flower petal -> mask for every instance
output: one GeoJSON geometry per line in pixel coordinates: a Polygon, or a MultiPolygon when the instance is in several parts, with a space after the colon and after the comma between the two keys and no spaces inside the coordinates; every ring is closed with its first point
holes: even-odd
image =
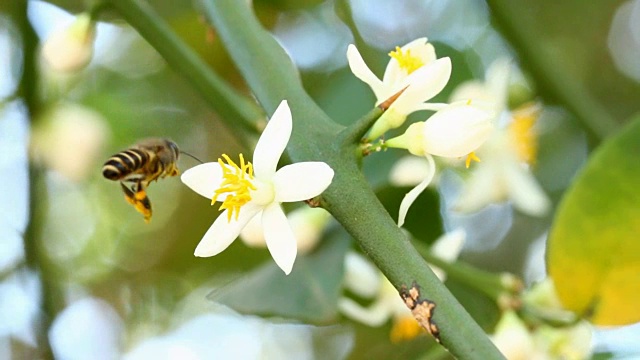
{"type": "Polygon", "coordinates": [[[330,185],[334,175],[334,171],[330,166],[323,162],[302,162],[285,166],[278,170],[273,179],[275,192],[276,202],[291,202],[307,200],[319,195],[330,185]]]}
{"type": "Polygon", "coordinates": [[[407,213],[410,207],[416,199],[426,188],[432,180],[435,174],[435,162],[432,156],[428,155],[426,157],[429,162],[430,170],[429,174],[424,180],[408,193],[404,197],[401,203],[399,211],[398,222],[398,226],[401,227],[403,226],[407,213]]]}
{"type": "Polygon", "coordinates": [[[369,85],[379,102],[394,94],[389,94],[389,88],[387,92],[384,92],[384,86],[382,81],[369,69],[356,47],[352,44],[349,44],[347,51],[347,57],[349,66],[353,74],[362,81],[369,85]]]}
{"type": "Polygon", "coordinates": [[[313,250],[321,239],[324,230],[331,219],[331,214],[324,209],[317,207],[315,208],[304,206],[289,213],[287,217],[291,228],[296,239],[298,252],[302,254],[306,254],[313,250]]]}
{"type": "Polygon", "coordinates": [[[260,216],[254,216],[243,228],[240,233],[240,238],[248,247],[265,248],[266,246],[266,242],[264,238],[264,231],[262,225],[262,220],[260,216]]]}
{"type": "Polygon", "coordinates": [[[474,106],[468,105],[455,104],[437,112],[426,121],[423,129],[424,133],[423,139],[425,152],[438,156],[449,157],[462,157],[474,151],[484,143],[492,133],[493,127],[491,113],[474,106]]]}
{"type": "Polygon", "coordinates": [[[368,260],[362,255],[353,251],[348,251],[345,257],[344,264],[344,269],[343,288],[348,290],[361,297],[369,300],[379,293],[384,279],[379,270],[368,260]]]}
{"type": "Polygon", "coordinates": [[[492,63],[487,70],[485,82],[486,82],[488,89],[493,95],[497,113],[501,112],[507,109],[509,96],[509,83],[511,72],[512,61],[508,58],[499,58],[492,63]]]}
{"type": "Polygon", "coordinates": [[[515,207],[524,213],[534,216],[544,216],[548,211],[551,205],[550,201],[532,174],[520,164],[514,163],[509,165],[505,166],[505,174],[509,197],[515,207]]]}
{"type": "MultiPolygon", "coordinates": [[[[466,238],[466,231],[462,228],[457,228],[457,229],[446,233],[440,236],[431,246],[430,250],[431,254],[449,263],[457,259],[464,245],[466,238]]],[[[446,281],[446,273],[441,269],[433,265],[429,264],[431,268],[438,278],[442,281],[446,281]]]]}
{"type": "Polygon", "coordinates": [[[256,177],[263,181],[270,180],[275,172],[277,164],[288,143],[292,130],[292,118],[291,111],[286,100],[283,100],[275,111],[259,139],[254,151],[253,160],[253,166],[256,177]]]}
{"type": "Polygon", "coordinates": [[[397,160],[393,166],[389,174],[389,180],[390,184],[397,187],[410,186],[414,186],[420,183],[425,178],[426,178],[431,170],[429,163],[424,156],[417,156],[407,155],[397,160]]]}
{"type": "Polygon", "coordinates": [[[195,192],[211,200],[215,194],[215,190],[219,188],[223,180],[222,173],[222,169],[217,162],[211,162],[209,163],[201,164],[187,170],[181,175],[181,181],[195,192]]]}
{"type": "Polygon", "coordinates": [[[407,77],[398,88],[399,90],[407,86],[409,86],[398,98],[391,106],[398,111],[404,111],[407,115],[416,110],[416,107],[440,93],[444,88],[448,82],[452,71],[451,61],[448,57],[444,57],[424,66],[414,72],[407,77]]]}
{"type": "Polygon", "coordinates": [[[475,169],[471,173],[461,194],[455,201],[453,206],[453,210],[465,213],[475,212],[490,204],[505,201],[507,196],[506,192],[507,188],[504,180],[503,169],[504,161],[510,160],[500,158],[500,163],[488,157],[479,164],[474,164],[475,169]]]}
{"type": "MultiPolygon", "coordinates": [[[[392,315],[388,306],[381,301],[377,301],[367,307],[365,307],[350,299],[342,296],[338,301],[338,308],[342,314],[351,319],[372,327],[382,326],[392,315]]],[[[400,303],[402,304],[400,297],[400,303]]]]}
{"type": "Polygon", "coordinates": [[[262,208],[251,203],[247,203],[242,207],[237,221],[232,218],[229,222],[227,216],[227,211],[222,212],[216,219],[204,236],[196,248],[194,255],[200,257],[210,257],[218,254],[227,248],[238,236],[241,230],[262,208]]]}
{"type": "Polygon", "coordinates": [[[264,209],[262,216],[262,223],[267,246],[275,262],[287,275],[291,272],[297,253],[297,243],[286,216],[278,203],[273,203],[264,209]]]}
{"type": "Polygon", "coordinates": [[[466,231],[461,227],[440,236],[431,246],[430,251],[433,255],[447,262],[452,262],[457,259],[464,245],[466,238],[466,231]]]}

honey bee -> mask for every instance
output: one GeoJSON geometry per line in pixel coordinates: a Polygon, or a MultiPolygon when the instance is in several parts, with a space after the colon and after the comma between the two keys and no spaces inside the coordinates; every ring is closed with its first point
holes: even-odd
{"type": "Polygon", "coordinates": [[[133,205],[137,211],[141,213],[147,223],[151,220],[152,214],[151,203],[146,193],[146,189],[152,181],[156,181],[160,178],[171,177],[179,175],[177,164],[180,153],[178,147],[173,141],[163,138],[151,138],[143,140],[129,148],[110,157],[105,163],[102,169],[103,176],[110,180],[119,181],[127,202],[133,205]]]}

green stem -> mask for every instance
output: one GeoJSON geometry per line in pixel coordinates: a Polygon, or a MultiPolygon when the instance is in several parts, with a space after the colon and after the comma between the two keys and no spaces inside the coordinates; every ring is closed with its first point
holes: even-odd
{"type": "Polygon", "coordinates": [[[50,346],[48,335],[52,322],[64,307],[64,296],[59,282],[56,277],[54,267],[49,258],[46,249],[43,245],[43,225],[47,210],[47,194],[44,179],[45,174],[41,168],[30,167],[30,187],[29,200],[30,215],[29,224],[24,236],[25,252],[28,266],[38,273],[40,281],[42,301],[41,307],[42,313],[41,325],[42,331],[40,338],[40,348],[44,359],[53,359],[53,353],[50,346]]]}
{"type": "Polygon", "coordinates": [[[336,171],[332,184],[323,195],[326,207],[332,214],[355,239],[363,250],[398,289],[411,287],[414,283],[420,287],[420,299],[427,299],[435,304],[432,319],[438,326],[442,343],[456,357],[467,359],[503,359],[501,355],[482,330],[433,273],[376,197],[359,168],[356,157],[357,145],[336,141],[336,137],[343,129],[323,113],[304,91],[296,71],[286,54],[268,32],[261,26],[244,1],[230,0],[200,0],[206,15],[214,25],[232,57],[258,99],[271,113],[283,98],[288,100],[294,117],[294,130],[287,150],[294,161],[315,159],[327,162],[336,171]]]}
{"type": "Polygon", "coordinates": [[[254,102],[240,94],[216,74],[200,56],[175,34],[162,18],[144,1],[136,0],[105,0],[153,46],[174,70],[185,77],[229,126],[244,130],[248,130],[254,134],[258,134],[262,127],[265,114],[258,108],[254,102]]]}
{"type": "Polygon", "coordinates": [[[492,16],[502,33],[510,42],[517,52],[522,63],[535,78],[537,83],[543,91],[562,103],[580,119],[597,139],[602,140],[619,128],[619,124],[614,120],[610,113],[582,89],[579,83],[567,76],[568,71],[558,66],[555,62],[549,61],[548,51],[543,48],[539,40],[535,41],[529,39],[532,35],[527,27],[523,27],[519,22],[523,14],[517,13],[515,8],[508,1],[500,0],[487,0],[488,5],[491,9],[492,16]]]}
{"type": "Polygon", "coordinates": [[[89,10],[88,12],[92,21],[98,21],[101,13],[106,9],[108,8],[108,4],[105,1],[101,0],[96,0],[94,3],[89,6],[89,10]]]}
{"type": "Polygon", "coordinates": [[[18,95],[23,99],[32,119],[39,111],[38,91],[37,86],[38,82],[37,59],[37,49],[39,40],[27,17],[27,1],[24,0],[13,3],[16,23],[19,28],[22,39],[22,74],[18,90],[18,95]]]}
{"type": "Polygon", "coordinates": [[[447,273],[447,276],[456,280],[483,293],[495,301],[500,302],[506,296],[512,296],[518,289],[509,288],[503,279],[505,278],[505,274],[496,274],[476,268],[468,264],[459,261],[453,262],[448,262],[432,254],[429,247],[423,243],[415,240],[411,242],[428,263],[438,267],[447,273]]]}
{"type": "MultiPolygon", "coordinates": [[[[43,209],[44,200],[38,186],[42,177],[42,173],[31,168],[29,174],[29,204],[30,216],[28,226],[23,237],[26,262],[27,266],[37,274],[41,288],[41,307],[40,332],[38,336],[39,352],[38,357],[45,359],[53,359],[53,355],[48,338],[48,332],[52,321],[58,313],[59,308],[55,306],[53,299],[60,290],[55,281],[55,276],[47,270],[49,261],[45,250],[40,247],[41,216],[43,209]]],[[[22,0],[9,3],[9,12],[13,17],[21,35],[22,44],[22,72],[18,92],[19,96],[24,102],[28,118],[33,122],[37,118],[40,111],[40,101],[38,95],[38,79],[37,58],[38,38],[29,21],[27,15],[28,1],[22,0]]]]}

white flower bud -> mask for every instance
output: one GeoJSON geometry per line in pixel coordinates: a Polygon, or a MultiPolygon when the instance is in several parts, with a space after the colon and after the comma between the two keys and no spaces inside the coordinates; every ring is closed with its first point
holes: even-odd
{"type": "Polygon", "coordinates": [[[445,157],[460,157],[465,156],[474,151],[484,143],[492,133],[493,127],[491,120],[491,114],[477,107],[465,104],[454,104],[443,109],[437,112],[425,122],[423,130],[423,147],[425,152],[433,155],[445,157]]]}
{"type": "Polygon", "coordinates": [[[85,67],[91,60],[93,53],[93,45],[95,37],[95,22],[91,19],[90,15],[85,13],[78,16],[72,24],[68,27],[55,32],[44,42],[41,54],[47,65],[53,70],[59,72],[72,72],[77,71],[85,67]]]}

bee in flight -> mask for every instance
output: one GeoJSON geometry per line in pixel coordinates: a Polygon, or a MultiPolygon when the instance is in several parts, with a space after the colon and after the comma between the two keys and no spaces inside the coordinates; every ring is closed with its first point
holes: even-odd
{"type": "Polygon", "coordinates": [[[176,164],[180,154],[178,147],[173,141],[163,138],[151,138],[145,139],[128,149],[111,156],[105,163],[102,169],[103,176],[110,180],[119,181],[127,201],[134,206],[136,210],[144,216],[145,222],[149,222],[152,216],[152,210],[151,203],[146,193],[146,189],[152,181],[156,181],[160,178],[180,175],[176,164]]]}

